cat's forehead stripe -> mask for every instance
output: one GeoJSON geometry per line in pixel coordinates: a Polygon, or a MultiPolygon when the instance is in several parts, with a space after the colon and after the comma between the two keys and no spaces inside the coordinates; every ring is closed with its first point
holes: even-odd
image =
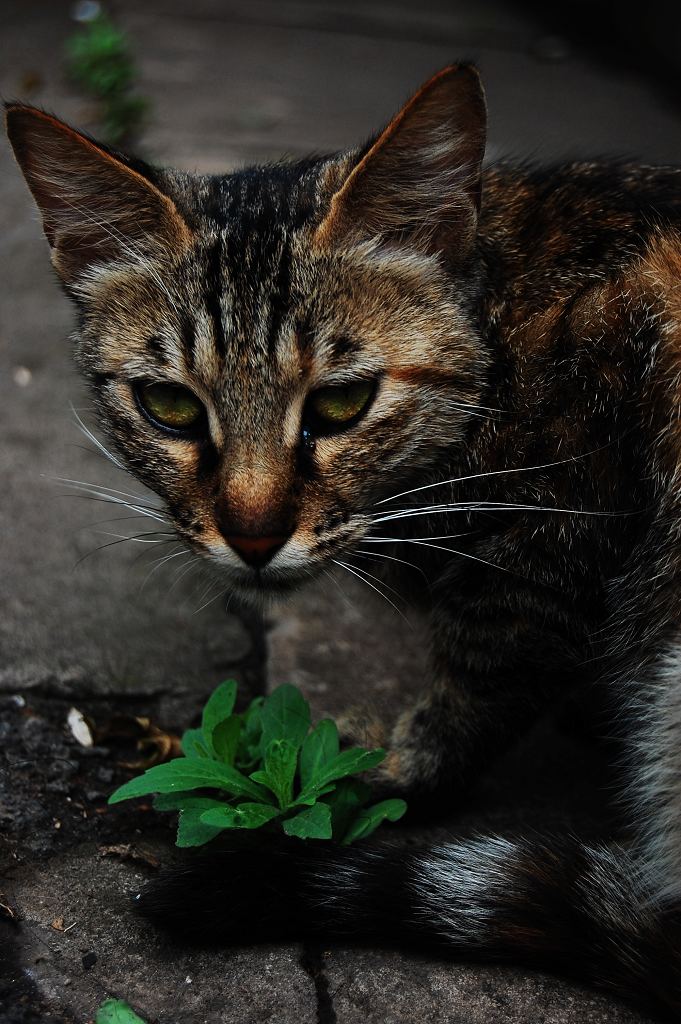
{"type": "Polygon", "coordinates": [[[203,260],[205,286],[202,298],[212,323],[216,351],[223,361],[234,346],[244,356],[268,363],[273,357],[286,315],[291,306],[292,239],[299,228],[310,219],[318,205],[318,182],[320,161],[311,160],[295,165],[277,165],[238,172],[227,177],[212,179],[206,186],[206,204],[214,237],[203,260]]]}
{"type": "Polygon", "coordinates": [[[219,236],[210,248],[207,257],[204,302],[210,318],[213,330],[213,343],[220,356],[224,358],[227,347],[223,317],[222,304],[223,279],[222,270],[224,255],[222,240],[219,236]]]}

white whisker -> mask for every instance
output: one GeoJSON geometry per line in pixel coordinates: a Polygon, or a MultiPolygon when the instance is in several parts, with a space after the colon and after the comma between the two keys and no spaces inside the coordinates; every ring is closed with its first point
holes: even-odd
{"type": "Polygon", "coordinates": [[[139,592],[141,593],[153,574],[164,565],[170,561],[186,553],[186,549],[183,548],[179,551],[170,553],[154,560],[151,568],[140,585],[139,592]]]}
{"type": "Polygon", "coordinates": [[[198,607],[194,611],[194,615],[198,614],[219,598],[226,595],[228,589],[223,586],[221,581],[213,579],[209,583],[202,596],[204,598],[217,586],[217,592],[213,594],[198,607]]]}
{"type": "Polygon", "coordinates": [[[62,478],[51,478],[57,481],[65,483],[72,487],[78,494],[72,496],[107,502],[115,505],[124,507],[131,511],[167,525],[170,521],[157,509],[150,506],[132,503],[118,497],[113,493],[106,493],[95,489],[89,485],[85,485],[78,481],[72,481],[62,478]]]}
{"type": "Polygon", "coordinates": [[[179,584],[182,579],[193,569],[197,567],[198,561],[193,552],[187,550],[186,554],[190,557],[187,563],[176,568],[174,579],[168,591],[172,592],[179,584]]]}
{"type": "MultiPolygon", "coordinates": [[[[407,495],[438,487],[460,483],[466,481],[479,479],[501,475],[507,475],[541,470],[567,464],[576,461],[578,457],[571,457],[559,461],[527,467],[520,467],[479,473],[435,482],[410,489],[376,502],[375,505],[381,505],[407,495]]],[[[578,458],[584,458],[595,452],[590,452],[578,458]]]]}
{"type": "Polygon", "coordinates": [[[403,620],[411,626],[412,625],[399,608],[377,587],[362,575],[360,575],[360,570],[355,567],[353,568],[346,563],[336,559],[331,559],[335,564],[344,568],[363,582],[383,598],[400,616],[403,620]]]}
{"type": "MultiPolygon", "coordinates": [[[[391,561],[402,564],[420,573],[423,577],[427,585],[430,585],[427,576],[421,567],[407,560],[381,553],[365,552],[361,548],[353,552],[357,555],[368,557],[380,560],[384,560],[391,561]]],[[[368,541],[372,538],[366,538],[368,541]]]]}
{"type": "Polygon", "coordinates": [[[471,512],[532,511],[589,516],[617,516],[626,515],[632,513],[572,509],[568,508],[516,503],[475,502],[471,503],[462,502],[421,507],[412,509],[400,509],[383,516],[377,516],[373,518],[374,524],[425,515],[442,514],[449,512],[471,512]]]}
{"type": "Polygon", "coordinates": [[[77,424],[81,431],[96,447],[104,457],[122,471],[127,472],[126,468],[104,445],[88,427],[84,423],[75,407],[70,403],[71,411],[76,420],[77,424]]]}
{"type": "Polygon", "coordinates": [[[405,539],[403,543],[410,543],[442,551],[474,561],[513,575],[522,575],[511,569],[501,566],[469,553],[435,544],[419,539],[405,539]]]}
{"type": "Polygon", "coordinates": [[[177,540],[175,533],[152,532],[144,534],[130,535],[122,535],[100,530],[92,530],[92,532],[102,536],[113,538],[120,541],[129,541],[134,543],[151,544],[166,544],[177,540]]]}

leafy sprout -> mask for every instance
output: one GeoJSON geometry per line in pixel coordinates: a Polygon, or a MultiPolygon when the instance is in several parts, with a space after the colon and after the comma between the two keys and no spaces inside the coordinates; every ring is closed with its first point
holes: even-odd
{"type": "Polygon", "coordinates": [[[96,15],[85,20],[82,28],[67,41],[66,48],[67,69],[73,80],[86,92],[95,98],[99,104],[102,123],[102,133],[106,142],[116,145],[131,141],[139,129],[148,107],[147,100],[133,92],[136,76],[136,71],[126,35],[115,26],[108,16],[97,8],[96,15]]]}
{"type": "Polygon", "coordinates": [[[108,803],[155,794],[154,807],[160,811],[179,811],[177,846],[202,846],[226,829],[252,829],[283,830],[285,834],[302,839],[333,840],[345,845],[368,836],[385,820],[396,821],[406,812],[406,802],[394,798],[370,804],[371,787],[364,781],[353,777],[377,766],[385,757],[385,749],[340,748],[338,730],[332,719],[323,719],[312,728],[310,708],[297,687],[281,685],[267,698],[257,697],[242,714],[234,712],[238,684],[228,680],[217,687],[203,709],[201,728],[187,730],[182,737],[182,757],[154,767],[115,790],[108,803]]]}

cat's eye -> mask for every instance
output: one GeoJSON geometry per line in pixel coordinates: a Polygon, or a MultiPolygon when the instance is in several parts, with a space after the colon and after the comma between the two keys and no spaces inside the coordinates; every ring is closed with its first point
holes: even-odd
{"type": "Polygon", "coordinates": [[[184,433],[195,431],[204,420],[205,410],[200,400],[188,389],[180,385],[164,382],[140,382],[135,387],[136,397],[144,413],[156,425],[171,432],[184,433]]]}
{"type": "Polygon", "coordinates": [[[306,409],[308,424],[315,433],[331,433],[347,429],[355,423],[367,410],[375,393],[377,383],[373,380],[361,379],[345,384],[320,388],[310,394],[306,409]]]}

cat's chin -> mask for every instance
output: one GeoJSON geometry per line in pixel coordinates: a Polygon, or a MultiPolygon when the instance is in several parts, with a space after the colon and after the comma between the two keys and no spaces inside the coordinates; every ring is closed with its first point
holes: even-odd
{"type": "Polygon", "coordinates": [[[318,574],[312,572],[302,573],[280,573],[275,574],[266,574],[255,573],[239,580],[230,579],[230,591],[234,597],[246,604],[261,608],[287,599],[300,589],[318,574]]]}

